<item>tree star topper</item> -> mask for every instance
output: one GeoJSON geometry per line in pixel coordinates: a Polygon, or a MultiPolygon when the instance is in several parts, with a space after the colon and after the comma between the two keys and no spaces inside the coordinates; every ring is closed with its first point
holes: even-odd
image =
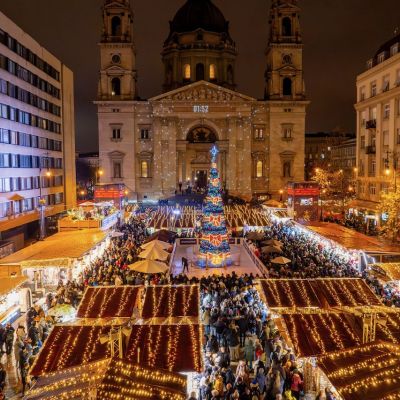
{"type": "Polygon", "coordinates": [[[217,155],[219,151],[218,150],[215,144],[211,149],[210,152],[212,156],[212,162],[215,162],[216,160],[217,155]]]}

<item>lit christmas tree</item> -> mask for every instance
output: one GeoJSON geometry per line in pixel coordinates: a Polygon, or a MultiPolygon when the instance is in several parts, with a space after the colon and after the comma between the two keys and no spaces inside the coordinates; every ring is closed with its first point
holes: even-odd
{"type": "Polygon", "coordinates": [[[219,267],[231,264],[230,251],[223,205],[221,194],[221,185],[219,175],[217,168],[216,160],[218,151],[215,145],[211,150],[211,165],[209,185],[203,208],[203,215],[201,232],[200,251],[200,257],[199,262],[200,266],[219,267]]]}

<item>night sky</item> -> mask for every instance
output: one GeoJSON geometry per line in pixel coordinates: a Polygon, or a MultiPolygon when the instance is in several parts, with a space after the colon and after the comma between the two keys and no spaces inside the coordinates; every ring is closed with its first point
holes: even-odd
{"type": "MultiPolygon", "coordinates": [[[[307,132],[326,131],[338,128],[353,132],[355,128],[355,79],[357,74],[365,70],[366,60],[372,57],[379,46],[392,37],[395,27],[400,25],[400,0],[302,0],[298,3],[302,9],[301,19],[304,45],[304,68],[307,95],[311,101],[307,117],[307,132]]],[[[74,71],[75,78],[76,144],[78,151],[97,151],[97,124],[96,107],[90,103],[96,97],[99,60],[98,42],[101,34],[101,12],[102,0],[0,0],[0,10],[74,71]]],[[[239,91],[257,98],[262,98],[264,87],[265,52],[268,36],[268,12],[271,0],[213,0],[230,22],[230,31],[239,51],[236,76],[239,91]]],[[[136,39],[139,96],[148,98],[160,94],[163,78],[160,52],[169,30],[168,22],[185,0],[132,0],[135,19],[134,31],[136,39]]]]}

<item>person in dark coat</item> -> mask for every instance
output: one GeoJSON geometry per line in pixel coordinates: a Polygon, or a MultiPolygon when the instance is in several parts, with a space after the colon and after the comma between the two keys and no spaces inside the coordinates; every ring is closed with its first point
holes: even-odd
{"type": "Polygon", "coordinates": [[[0,362],[0,393],[4,391],[4,389],[6,381],[7,374],[2,364],[0,362]]]}
{"type": "Polygon", "coordinates": [[[7,323],[5,331],[5,337],[6,351],[7,355],[10,355],[12,351],[14,339],[14,334],[15,330],[11,325],[10,323],[7,323]]]}
{"type": "Polygon", "coordinates": [[[5,340],[5,328],[4,326],[0,324],[0,353],[4,353],[5,352],[4,348],[5,340]]]}

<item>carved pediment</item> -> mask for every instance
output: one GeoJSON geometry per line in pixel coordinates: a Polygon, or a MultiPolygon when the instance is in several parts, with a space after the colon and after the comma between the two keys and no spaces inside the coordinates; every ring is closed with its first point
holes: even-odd
{"type": "Polygon", "coordinates": [[[202,152],[196,154],[196,158],[194,158],[191,162],[191,164],[208,164],[212,161],[211,160],[208,153],[210,152],[202,152]]]}
{"type": "Polygon", "coordinates": [[[204,101],[212,102],[231,101],[255,101],[256,99],[205,81],[200,81],[194,83],[152,98],[150,101],[183,101],[187,102],[204,101]]]}

